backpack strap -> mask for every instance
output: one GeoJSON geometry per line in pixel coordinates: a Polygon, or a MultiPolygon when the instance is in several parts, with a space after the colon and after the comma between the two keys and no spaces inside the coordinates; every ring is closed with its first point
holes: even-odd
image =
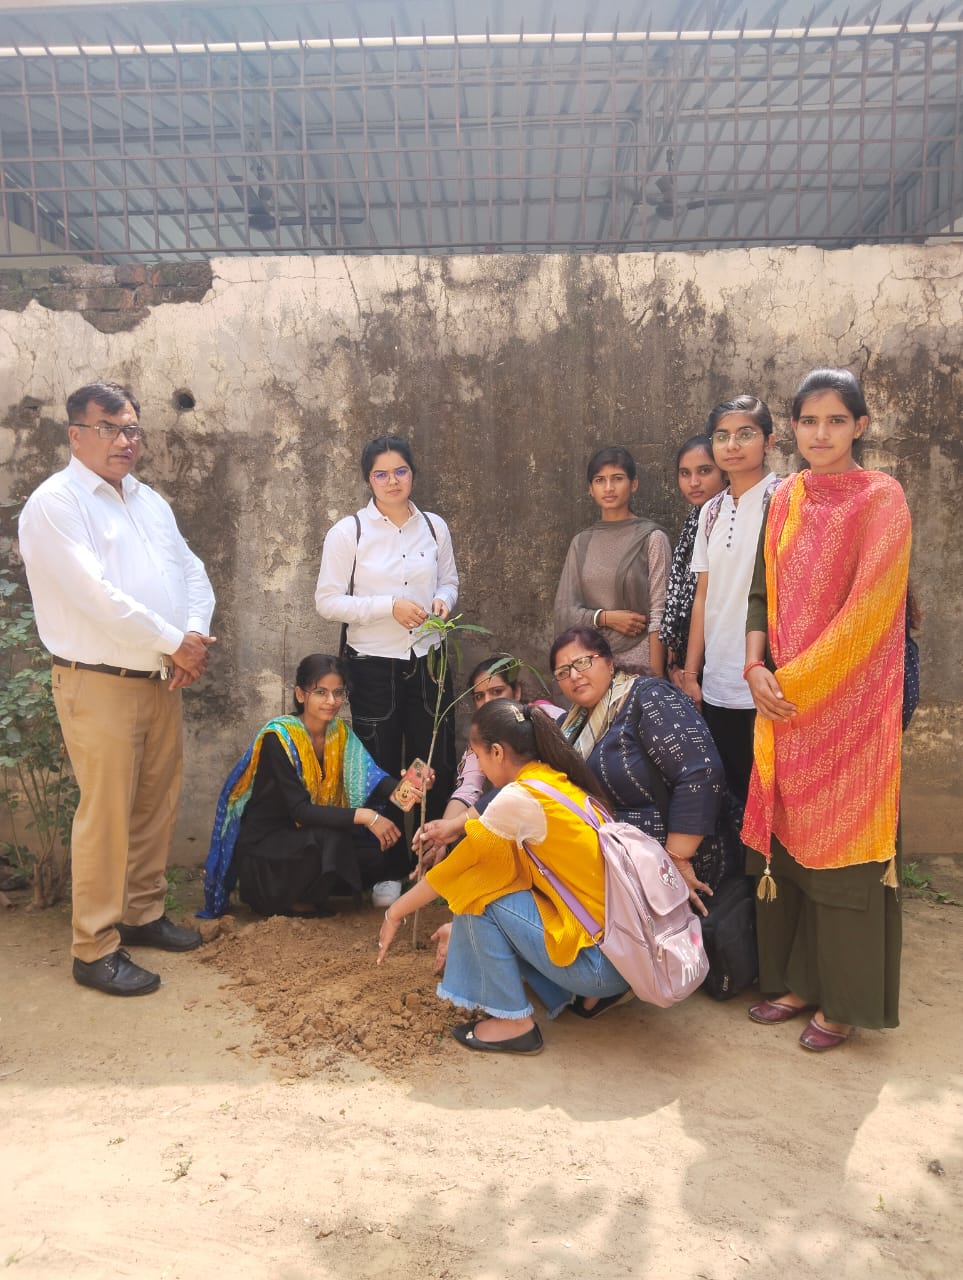
{"type": "Polygon", "coordinates": [[[569,797],[551,784],[532,779],[524,781],[520,784],[531,790],[535,790],[559,802],[598,831],[603,822],[608,822],[612,820],[609,814],[595,801],[587,795],[584,807],[579,805],[569,797]]]}
{"type": "MultiPolygon", "coordinates": [[[[359,515],[356,511],[354,518],[356,533],[356,546],[354,559],[349,579],[347,595],[354,596],[356,566],[361,534],[361,525],[359,515]]],[[[338,652],[339,658],[343,658],[347,647],[347,622],[342,622],[338,652]]]]}
{"type": "Polygon", "coordinates": [[[422,511],[421,513],[431,533],[436,545],[438,541],[437,533],[427,513],[422,511]]]}
{"type": "MultiPolygon", "coordinates": [[[[526,842],[522,842],[522,847],[541,874],[552,886],[557,894],[593,941],[599,942],[604,931],[602,925],[594,919],[584,906],[526,842]]],[[[599,808],[588,795],[583,808],[553,785],[532,779],[521,783],[526,789],[538,792],[557,801],[590,826],[598,833],[603,821],[609,821],[609,815],[599,808]]]]}
{"type": "Polygon", "coordinates": [[[707,510],[705,527],[707,540],[720,513],[723,500],[727,493],[729,493],[729,488],[727,487],[718,494],[712,497],[706,505],[707,510]]]}
{"type": "Polygon", "coordinates": [[[591,915],[584,906],[550,869],[527,843],[523,841],[522,847],[536,868],[554,889],[556,893],[588,935],[597,943],[601,941],[604,929],[591,915]]]}
{"type": "MultiPolygon", "coordinates": [[[[706,537],[709,538],[713,527],[721,511],[721,507],[725,496],[730,491],[728,486],[706,503],[706,537]]],[[[770,473],[764,492],[763,511],[763,519],[765,519],[772,495],[784,478],[774,473],[770,473]]]]}

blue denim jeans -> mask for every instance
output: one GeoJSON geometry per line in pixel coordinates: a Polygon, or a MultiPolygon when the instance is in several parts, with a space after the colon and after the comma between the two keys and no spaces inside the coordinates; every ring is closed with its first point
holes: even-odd
{"type": "Polygon", "coordinates": [[[524,988],[526,982],[544,1005],[550,1018],[557,1017],[572,1001],[574,996],[599,997],[620,994],[629,986],[596,945],[583,948],[569,966],[555,966],[546,953],[544,929],[532,891],[521,891],[507,895],[489,904],[481,915],[458,915],[454,917],[444,974],[436,995],[466,1009],[478,1008],[497,1018],[521,1019],[534,1013],[524,988]]]}

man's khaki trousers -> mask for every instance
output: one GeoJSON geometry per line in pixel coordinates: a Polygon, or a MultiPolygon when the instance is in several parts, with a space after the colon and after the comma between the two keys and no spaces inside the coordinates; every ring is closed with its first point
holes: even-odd
{"type": "Polygon", "coordinates": [[[53,696],[70,760],[80,788],[80,800],[72,831],[73,956],[90,964],[118,949],[120,944],[116,924],[143,925],[161,917],[167,885],[165,872],[177,814],[182,772],[182,695],[163,680],[126,677],[53,666],[53,696]]]}

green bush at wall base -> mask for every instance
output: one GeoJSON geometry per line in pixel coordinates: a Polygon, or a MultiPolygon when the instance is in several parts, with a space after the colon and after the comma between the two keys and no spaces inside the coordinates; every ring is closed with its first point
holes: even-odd
{"type": "Polygon", "coordinates": [[[51,693],[50,658],[38,640],[27,590],[5,569],[0,569],[0,810],[6,810],[11,838],[0,845],[0,849],[13,866],[32,882],[34,906],[49,907],[62,898],[69,878],[69,854],[71,825],[80,794],[70,769],[51,693]]]}

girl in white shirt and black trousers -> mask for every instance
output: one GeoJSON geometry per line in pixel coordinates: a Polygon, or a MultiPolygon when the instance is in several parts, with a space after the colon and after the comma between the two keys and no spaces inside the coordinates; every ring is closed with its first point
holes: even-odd
{"type": "MultiPolygon", "coordinates": [[[[332,526],[325,538],[315,600],[320,617],[345,624],[345,653],[352,684],[351,725],[375,761],[389,774],[398,778],[415,757],[427,758],[438,689],[428,670],[427,653],[439,641],[420,630],[430,613],[447,620],[457,603],[458,577],[448,525],[436,514],[422,512],[409,500],[416,470],[409,442],[398,436],[381,436],[369,442],[361,454],[361,472],[373,495],[366,507],[332,526]]],[[[428,803],[428,818],[439,816],[454,784],[455,753],[451,720],[445,718],[431,763],[436,775],[428,803]]],[[[375,886],[375,905],[389,905],[399,894],[409,866],[398,865],[398,880],[375,886]]],[[[442,701],[446,707],[453,697],[448,687],[442,701]]]]}

